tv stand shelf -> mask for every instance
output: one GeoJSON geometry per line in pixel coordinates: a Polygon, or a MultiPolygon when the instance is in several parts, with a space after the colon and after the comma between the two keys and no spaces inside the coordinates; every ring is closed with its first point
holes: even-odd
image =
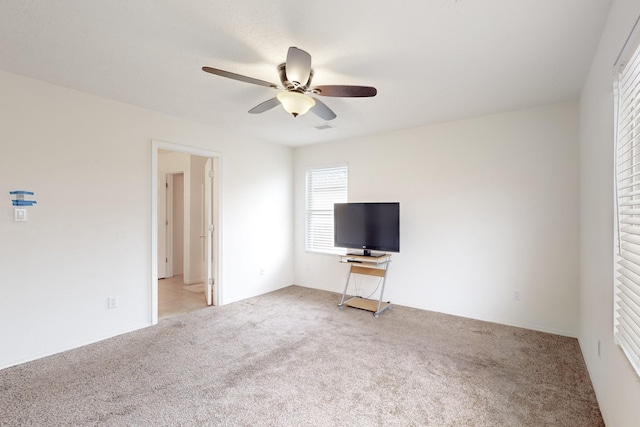
{"type": "Polygon", "coordinates": [[[372,312],[376,318],[385,310],[391,307],[390,302],[382,302],[386,279],[391,256],[390,254],[385,254],[373,256],[353,255],[348,255],[340,256],[340,262],[350,264],[350,269],[339,306],[341,309],[345,306],[356,308],[372,312]],[[378,277],[382,279],[380,294],[378,300],[367,299],[358,296],[354,296],[347,299],[347,292],[352,274],[357,274],[378,277]]]}

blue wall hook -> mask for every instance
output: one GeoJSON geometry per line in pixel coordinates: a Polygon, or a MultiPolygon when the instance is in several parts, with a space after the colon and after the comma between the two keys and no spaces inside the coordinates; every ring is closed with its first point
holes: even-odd
{"type": "Polygon", "coordinates": [[[34,193],[29,191],[19,190],[10,191],[10,195],[14,196],[12,203],[13,206],[32,206],[38,202],[34,200],[25,200],[25,195],[34,195],[34,193]]]}

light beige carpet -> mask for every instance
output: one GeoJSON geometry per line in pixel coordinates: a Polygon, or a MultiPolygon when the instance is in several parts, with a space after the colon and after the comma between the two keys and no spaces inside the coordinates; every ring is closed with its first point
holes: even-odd
{"type": "Polygon", "coordinates": [[[350,308],[338,309],[339,295],[295,286],[226,306],[209,308],[161,321],[159,325],[61,354],[0,371],[0,425],[82,426],[97,425],[163,426],[167,425],[276,426],[602,426],[603,423],[576,339],[396,306],[375,318],[370,313],[350,308]]]}

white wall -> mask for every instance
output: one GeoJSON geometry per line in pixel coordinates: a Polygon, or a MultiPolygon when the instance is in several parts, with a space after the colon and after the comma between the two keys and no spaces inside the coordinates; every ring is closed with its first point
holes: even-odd
{"type": "Polygon", "coordinates": [[[392,303],[574,336],[578,334],[578,110],[576,102],[562,104],[471,119],[350,140],[298,148],[294,151],[295,205],[295,282],[300,285],[342,292],[348,267],[338,264],[335,256],[304,253],[304,174],[307,167],[349,163],[349,201],[399,201],[401,214],[401,253],[392,257],[385,295],[392,303]],[[513,301],[513,291],[520,292],[521,300],[513,301]]]}
{"type": "Polygon", "coordinates": [[[613,342],[613,198],[613,154],[614,150],[613,131],[613,100],[612,87],[613,65],[640,13],[640,3],[636,0],[617,0],[613,4],[599,47],[592,64],[580,101],[580,298],[581,317],[579,340],[605,421],[608,426],[626,426],[637,425],[640,415],[640,381],[620,350],[613,342]],[[600,358],[598,356],[598,340],[601,344],[600,358]]]}
{"type": "Polygon", "coordinates": [[[222,303],[228,303],[292,284],[292,150],[286,147],[236,136],[213,128],[10,74],[0,73],[0,259],[0,368],[68,349],[149,325],[151,318],[151,140],[156,139],[216,151],[222,154],[222,254],[224,297],[222,303]],[[10,190],[34,190],[38,205],[29,209],[29,222],[13,223],[10,190]],[[107,296],[119,296],[120,307],[107,310],[107,296]],[[261,266],[267,274],[260,277],[261,266]]]}

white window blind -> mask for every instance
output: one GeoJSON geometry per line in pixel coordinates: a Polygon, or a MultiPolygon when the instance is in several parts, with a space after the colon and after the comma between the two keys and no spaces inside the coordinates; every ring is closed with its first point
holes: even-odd
{"type": "Polygon", "coordinates": [[[347,203],[347,182],[348,172],[347,165],[333,167],[311,169],[306,172],[306,250],[311,252],[334,253],[342,253],[343,249],[334,248],[334,234],[333,207],[334,203],[347,203]]]}
{"type": "Polygon", "coordinates": [[[616,189],[616,262],[614,304],[614,335],[616,342],[622,349],[638,374],[640,376],[640,49],[636,47],[629,59],[617,67],[615,78],[615,103],[616,175],[615,179],[616,189]]]}

